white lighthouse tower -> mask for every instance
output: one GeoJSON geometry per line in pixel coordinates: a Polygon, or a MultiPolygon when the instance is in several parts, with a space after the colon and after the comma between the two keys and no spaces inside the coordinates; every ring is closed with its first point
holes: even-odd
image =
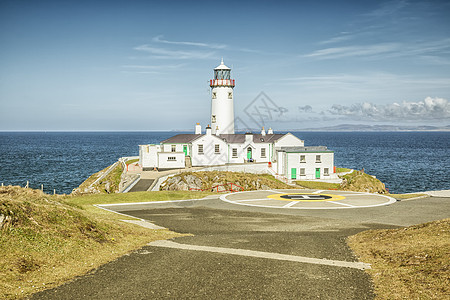
{"type": "Polygon", "coordinates": [[[212,101],[211,102],[211,128],[213,134],[235,134],[234,125],[234,114],[233,89],[235,85],[235,80],[231,78],[231,69],[224,65],[222,58],[221,64],[214,69],[214,79],[210,80],[211,94],[212,101]]]}

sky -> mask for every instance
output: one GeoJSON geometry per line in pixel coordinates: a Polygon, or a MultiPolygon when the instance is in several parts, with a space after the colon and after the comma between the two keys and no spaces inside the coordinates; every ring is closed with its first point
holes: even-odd
{"type": "Polygon", "coordinates": [[[206,126],[210,119],[210,89],[208,83],[222,58],[235,79],[234,100],[237,127],[259,128],[263,126],[279,130],[314,128],[343,124],[392,125],[450,125],[450,1],[209,1],[66,1],[0,0],[0,131],[55,130],[69,131],[88,130],[193,130],[196,122],[206,126]]]}

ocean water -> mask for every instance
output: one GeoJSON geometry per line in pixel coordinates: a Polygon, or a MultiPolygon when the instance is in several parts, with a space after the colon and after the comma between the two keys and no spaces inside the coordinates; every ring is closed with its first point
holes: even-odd
{"type": "MultiPolygon", "coordinates": [[[[138,144],[157,143],[180,132],[0,132],[0,183],[24,186],[28,180],[32,188],[39,188],[43,183],[45,192],[69,193],[92,174],[114,163],[121,156],[138,156],[138,144]]],[[[324,145],[335,152],[335,162],[337,166],[359,169],[364,168],[366,172],[377,177],[394,193],[403,193],[433,190],[450,189],[450,132],[292,132],[305,141],[305,146],[324,145]]]]}

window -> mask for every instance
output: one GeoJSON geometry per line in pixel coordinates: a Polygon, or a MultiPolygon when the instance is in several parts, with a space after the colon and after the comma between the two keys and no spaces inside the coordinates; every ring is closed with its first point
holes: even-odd
{"type": "Polygon", "coordinates": [[[305,168],[300,168],[300,176],[305,176],[305,168]]]}
{"type": "Polygon", "coordinates": [[[232,92],[229,92],[228,95],[228,99],[232,99],[232,92]]]}
{"type": "Polygon", "coordinates": [[[324,174],[325,176],[329,176],[329,168],[324,168],[324,174]]]}
{"type": "Polygon", "coordinates": [[[167,161],[176,161],[176,157],[170,157],[170,155],[167,159],[167,161]]]}
{"type": "Polygon", "coordinates": [[[203,154],[203,144],[199,144],[198,147],[198,154],[203,154]]]}
{"type": "Polygon", "coordinates": [[[212,95],[212,99],[216,99],[217,97],[216,92],[213,92],[212,95]]]}
{"type": "Polygon", "coordinates": [[[171,152],[176,152],[176,145],[171,145],[171,152]]]}
{"type": "Polygon", "coordinates": [[[306,163],[306,156],[304,155],[300,155],[300,163],[306,163]]]}
{"type": "Polygon", "coordinates": [[[232,157],[237,158],[238,154],[237,156],[237,148],[232,148],[232,157]]]}
{"type": "Polygon", "coordinates": [[[266,157],[266,148],[261,148],[261,157],[264,158],[266,157]]]}
{"type": "Polygon", "coordinates": [[[215,154],[219,154],[220,152],[220,145],[219,144],[215,144],[215,154]]]}
{"type": "Polygon", "coordinates": [[[212,115],[212,120],[211,121],[212,123],[216,123],[216,116],[214,115],[212,115]]]}
{"type": "Polygon", "coordinates": [[[321,155],[316,155],[316,163],[320,163],[321,161],[321,155]]]}

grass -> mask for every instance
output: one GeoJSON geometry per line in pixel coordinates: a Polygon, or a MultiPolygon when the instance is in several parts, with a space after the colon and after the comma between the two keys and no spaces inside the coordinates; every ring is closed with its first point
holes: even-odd
{"type": "Polygon", "coordinates": [[[122,193],[109,194],[106,198],[104,194],[92,194],[80,196],[67,196],[62,199],[67,204],[79,206],[85,208],[88,206],[95,204],[104,204],[125,203],[142,202],[159,201],[170,200],[199,199],[212,194],[218,194],[211,192],[185,191],[158,191],[154,192],[144,192],[122,193]]]}
{"type": "Polygon", "coordinates": [[[296,184],[304,188],[312,189],[329,190],[335,190],[340,189],[340,184],[338,183],[331,183],[315,181],[296,181],[296,184]]]}
{"type": "Polygon", "coordinates": [[[389,196],[399,200],[405,200],[415,198],[422,197],[426,196],[425,197],[429,196],[426,194],[419,194],[415,193],[417,194],[387,194],[387,196],[389,196]]]}
{"type": "Polygon", "coordinates": [[[337,173],[349,172],[353,169],[345,168],[336,167],[336,173],[337,173]]]}
{"type": "Polygon", "coordinates": [[[372,269],[367,270],[374,282],[375,286],[376,299],[450,299],[450,219],[441,220],[399,229],[381,230],[371,230],[362,232],[350,237],[348,243],[361,260],[372,265],[372,269]]]}
{"type": "Polygon", "coordinates": [[[126,165],[129,165],[139,161],[139,159],[133,159],[126,161],[126,165]]]}
{"type": "Polygon", "coordinates": [[[21,298],[41,290],[57,286],[77,276],[82,275],[101,265],[139,248],[154,240],[172,238],[182,235],[166,230],[152,230],[119,221],[126,217],[94,207],[93,203],[109,203],[164,200],[169,199],[188,199],[203,196],[207,193],[165,192],[99,195],[69,196],[47,195],[40,191],[18,187],[5,186],[0,188],[0,212],[1,217],[0,229],[0,295],[7,299],[21,298]]]}

